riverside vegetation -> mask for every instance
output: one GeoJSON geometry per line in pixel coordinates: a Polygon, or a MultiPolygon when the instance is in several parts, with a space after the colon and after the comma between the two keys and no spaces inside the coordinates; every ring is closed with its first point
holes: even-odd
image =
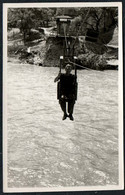
{"type": "Polygon", "coordinates": [[[91,8],[91,9],[85,22],[82,22],[88,10],[88,8],[31,8],[19,8],[18,14],[16,9],[11,8],[8,12],[9,19],[8,22],[8,56],[10,61],[10,58],[15,58],[20,59],[21,63],[25,63],[34,64],[42,66],[59,66],[59,58],[63,53],[63,41],[57,36],[57,31],[55,19],[56,15],[69,15],[73,18],[70,27],[70,31],[69,31],[72,36],[73,42],[75,41],[75,54],[78,58],[78,64],[82,65],[82,66],[94,69],[101,70],[113,68],[116,68],[116,66],[111,66],[110,67],[111,63],[106,62],[111,59],[118,60],[118,47],[117,49],[118,41],[117,12],[117,8],[91,8]],[[93,26],[91,27],[100,32],[99,37],[99,41],[97,44],[93,43],[85,43],[85,33],[88,26],[93,26]],[[103,43],[104,38],[107,44],[106,43],[106,47],[103,43]],[[109,46],[112,45],[112,47],[109,46]]]}

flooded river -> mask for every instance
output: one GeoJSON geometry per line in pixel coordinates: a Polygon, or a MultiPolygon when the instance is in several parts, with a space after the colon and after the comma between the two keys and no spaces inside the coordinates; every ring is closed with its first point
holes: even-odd
{"type": "Polygon", "coordinates": [[[8,106],[7,110],[8,114],[8,187],[50,187],[83,186],[93,186],[118,185],[118,82],[118,71],[112,71],[108,70],[103,72],[91,70],[78,70],[78,99],[75,105],[74,112],[74,121],[70,121],[68,117],[65,121],[62,121],[63,114],[56,98],[57,86],[54,80],[58,73],[58,68],[52,68],[28,65],[14,64],[10,62],[8,64],[8,96],[8,106]]]}

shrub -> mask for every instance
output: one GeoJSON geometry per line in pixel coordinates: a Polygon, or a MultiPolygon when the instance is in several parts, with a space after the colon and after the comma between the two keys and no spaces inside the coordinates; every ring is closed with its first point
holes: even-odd
{"type": "Polygon", "coordinates": [[[41,33],[39,31],[31,30],[30,32],[26,37],[26,41],[33,41],[37,39],[40,39],[41,37],[41,33]]]}
{"type": "Polygon", "coordinates": [[[19,53],[23,50],[26,50],[27,47],[22,45],[8,45],[8,56],[15,55],[19,53]]]}
{"type": "Polygon", "coordinates": [[[78,60],[79,58],[83,66],[91,69],[100,70],[104,70],[107,63],[105,57],[104,59],[102,55],[99,55],[91,53],[86,53],[88,54],[83,54],[78,56],[78,60]]]}

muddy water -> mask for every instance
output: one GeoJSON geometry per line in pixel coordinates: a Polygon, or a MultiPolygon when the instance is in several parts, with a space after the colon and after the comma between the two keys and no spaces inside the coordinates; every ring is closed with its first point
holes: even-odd
{"type": "Polygon", "coordinates": [[[58,68],[52,68],[8,63],[8,146],[8,187],[37,187],[82,186],[114,185],[118,183],[118,87],[117,83],[118,75],[118,71],[103,71],[105,72],[82,70],[78,70],[78,100],[75,105],[74,114],[75,121],[71,121],[68,119],[62,122],[62,115],[63,115],[56,98],[56,85],[53,81],[58,72],[58,68]]]}

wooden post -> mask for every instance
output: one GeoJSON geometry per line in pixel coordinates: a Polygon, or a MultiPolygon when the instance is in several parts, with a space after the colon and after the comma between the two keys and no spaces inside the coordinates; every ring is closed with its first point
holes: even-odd
{"type": "Polygon", "coordinates": [[[60,56],[60,72],[61,74],[61,70],[63,63],[64,59],[63,56],[60,56]]]}
{"type": "MultiPolygon", "coordinates": [[[[73,59],[74,59],[74,65],[76,62],[77,57],[75,55],[73,59]]],[[[75,75],[77,78],[77,73],[76,64],[75,67],[75,75]]]]}

